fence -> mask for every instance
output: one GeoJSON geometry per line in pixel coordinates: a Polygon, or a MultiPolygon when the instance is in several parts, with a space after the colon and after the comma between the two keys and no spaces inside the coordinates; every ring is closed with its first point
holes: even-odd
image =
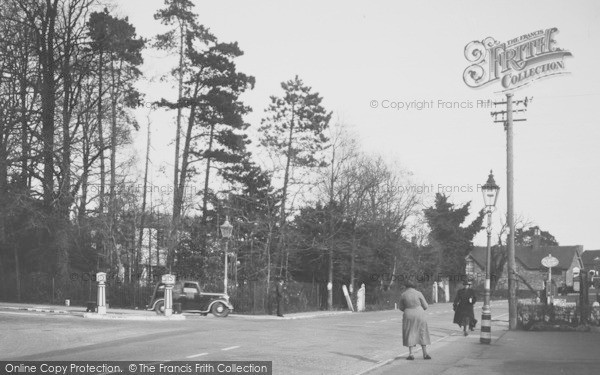
{"type": "MultiPolygon", "coordinates": [[[[97,300],[97,284],[92,277],[80,277],[70,280],[61,288],[57,286],[58,282],[52,275],[36,273],[22,277],[20,299],[17,293],[14,275],[0,275],[0,301],[51,304],[64,304],[68,298],[73,306],[85,306],[86,302],[97,300]]],[[[230,287],[229,294],[236,313],[249,314],[274,314],[276,307],[276,300],[274,283],[267,289],[265,281],[247,281],[241,285],[230,287]]],[[[291,280],[285,284],[286,291],[284,301],[285,312],[289,313],[324,310],[328,307],[328,293],[325,282],[298,282],[291,280]]],[[[148,304],[155,285],[144,285],[134,282],[121,282],[111,277],[107,282],[106,296],[109,307],[121,308],[142,309],[148,304]]],[[[393,309],[404,289],[398,286],[384,291],[378,287],[367,285],[366,296],[366,310],[393,309]]],[[[333,290],[333,310],[347,310],[348,308],[341,284],[335,282],[333,290]]],[[[424,284],[419,288],[430,302],[431,287],[424,284]]],[[[220,287],[212,285],[205,290],[212,292],[221,292],[220,287]]],[[[356,300],[354,295],[352,301],[356,307],[356,300]]]]}
{"type": "MultiPolygon", "coordinates": [[[[0,300],[10,302],[38,303],[49,304],[64,304],[66,299],[70,300],[71,305],[79,305],[84,306],[87,301],[95,301],[97,297],[97,283],[91,279],[80,278],[68,281],[64,286],[59,287],[56,278],[49,274],[36,273],[22,279],[20,285],[20,299],[14,277],[5,277],[1,279],[0,300]]],[[[144,308],[149,301],[153,290],[153,286],[147,286],[136,283],[128,283],[109,280],[106,287],[106,294],[107,302],[111,307],[139,309],[144,308]]]]}
{"type": "MultiPolygon", "coordinates": [[[[276,308],[276,298],[274,284],[267,289],[265,281],[261,282],[249,282],[230,291],[230,299],[236,312],[248,314],[273,314],[276,308]]],[[[322,310],[327,308],[327,292],[325,283],[306,283],[290,281],[285,284],[284,310],[288,313],[322,310]]],[[[333,289],[333,307],[336,309],[346,309],[347,305],[340,287],[333,289]]]]}
{"type": "MultiPolygon", "coordinates": [[[[0,301],[51,304],[64,304],[66,299],[70,300],[71,305],[85,306],[87,301],[95,301],[97,297],[97,284],[92,277],[78,277],[68,281],[63,287],[58,287],[57,279],[51,275],[40,273],[34,273],[21,278],[19,298],[14,275],[5,275],[0,278],[0,301]]],[[[274,289],[274,284],[267,290],[265,281],[246,282],[238,287],[232,286],[229,291],[231,301],[236,313],[253,314],[273,313],[276,307],[276,299],[274,289]]],[[[304,283],[289,281],[286,285],[286,290],[284,303],[286,311],[290,313],[320,310],[327,308],[327,292],[325,283],[304,283]]],[[[121,308],[142,309],[148,304],[154,289],[154,285],[142,285],[138,283],[121,282],[113,278],[107,281],[106,290],[106,297],[109,307],[121,308]]],[[[347,309],[346,302],[341,289],[336,286],[333,291],[333,306],[337,309],[347,309]]],[[[208,287],[207,291],[218,292],[223,290],[214,286],[208,287]]]]}

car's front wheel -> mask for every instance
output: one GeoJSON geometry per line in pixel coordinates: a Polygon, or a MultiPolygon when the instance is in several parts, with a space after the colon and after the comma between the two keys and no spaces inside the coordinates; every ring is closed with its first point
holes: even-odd
{"type": "Polygon", "coordinates": [[[224,304],[220,302],[217,302],[212,306],[211,311],[214,316],[219,317],[226,317],[229,313],[230,311],[228,307],[224,304]]]}
{"type": "Polygon", "coordinates": [[[164,315],[165,312],[164,301],[159,301],[155,304],[154,311],[159,315],[164,315]]]}

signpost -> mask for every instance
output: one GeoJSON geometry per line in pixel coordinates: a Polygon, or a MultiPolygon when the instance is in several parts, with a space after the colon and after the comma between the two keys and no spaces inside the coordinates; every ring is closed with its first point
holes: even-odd
{"type": "Polygon", "coordinates": [[[557,258],[553,257],[552,257],[550,253],[547,257],[545,257],[541,260],[541,264],[546,267],[548,268],[548,276],[547,291],[546,291],[548,298],[548,304],[553,303],[552,292],[551,284],[552,268],[558,266],[559,262],[557,258]]]}

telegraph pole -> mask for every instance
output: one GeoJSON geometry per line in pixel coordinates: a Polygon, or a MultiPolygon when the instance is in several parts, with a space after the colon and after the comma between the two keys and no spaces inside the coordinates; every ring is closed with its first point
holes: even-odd
{"type": "Polygon", "coordinates": [[[514,173],[513,134],[512,93],[506,95],[507,104],[506,138],[507,136],[507,221],[509,228],[508,241],[507,245],[508,261],[508,285],[509,291],[508,295],[509,311],[509,329],[512,330],[516,329],[517,317],[517,299],[515,273],[515,246],[514,241],[515,237],[514,216],[514,173]]]}
{"type": "MultiPolygon", "coordinates": [[[[514,173],[513,132],[513,121],[525,121],[525,119],[513,119],[513,113],[523,112],[527,109],[513,109],[513,93],[506,93],[506,102],[498,102],[493,105],[506,105],[506,111],[500,111],[491,113],[495,118],[495,122],[499,122],[503,123],[506,131],[507,153],[507,223],[509,228],[509,232],[507,242],[507,261],[508,289],[509,319],[509,329],[513,330],[517,328],[517,298],[516,283],[515,240],[514,211],[514,173]],[[498,121],[498,115],[502,117],[498,121]]],[[[516,105],[523,104],[527,107],[529,99],[515,102],[516,105]]]]}

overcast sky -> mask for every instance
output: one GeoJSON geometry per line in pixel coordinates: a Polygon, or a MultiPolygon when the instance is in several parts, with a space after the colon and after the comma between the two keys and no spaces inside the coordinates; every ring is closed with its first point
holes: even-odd
{"type": "MultiPolygon", "coordinates": [[[[494,221],[496,228],[506,211],[506,137],[501,124],[494,124],[490,113],[494,108],[477,108],[478,100],[502,100],[499,84],[473,90],[463,82],[463,71],[471,64],[465,59],[464,49],[469,42],[490,37],[503,42],[537,30],[556,27],[555,45],[574,54],[564,60],[567,74],[540,80],[514,92],[515,99],[534,97],[525,115],[528,121],[515,123],[515,212],[554,234],[561,245],[583,245],[585,249],[600,249],[599,212],[600,130],[597,111],[600,98],[600,76],[598,72],[600,37],[600,2],[596,1],[380,1],[194,1],[199,20],[222,41],[237,41],[245,54],[238,61],[238,70],[256,77],[256,88],[242,97],[255,111],[246,119],[257,128],[270,95],[281,94],[280,83],[298,75],[324,97],[324,105],[339,119],[353,128],[366,152],[379,154],[413,172],[413,182],[439,188],[465,191],[450,193],[454,203],[471,202],[476,212],[483,204],[477,185],[485,182],[490,169],[494,170],[501,193],[494,221]],[[433,101],[434,105],[423,110],[382,108],[392,102],[433,101]],[[472,108],[444,109],[446,102],[471,103],[472,108]]],[[[153,115],[153,178],[171,181],[174,130],[173,113],[153,115]]],[[[163,29],[153,18],[153,13],[164,5],[162,0],[115,0],[119,14],[128,16],[140,35],[150,38],[163,29]]],[[[174,61],[158,52],[150,51],[145,54],[145,73],[152,82],[142,85],[149,101],[175,94],[166,83],[157,81],[159,76],[168,72],[174,61]]],[[[145,130],[134,135],[136,147],[143,160],[145,130]]],[[[476,239],[476,244],[486,244],[483,231],[476,239]]],[[[145,111],[138,111],[138,121],[145,124],[145,111]]]]}

